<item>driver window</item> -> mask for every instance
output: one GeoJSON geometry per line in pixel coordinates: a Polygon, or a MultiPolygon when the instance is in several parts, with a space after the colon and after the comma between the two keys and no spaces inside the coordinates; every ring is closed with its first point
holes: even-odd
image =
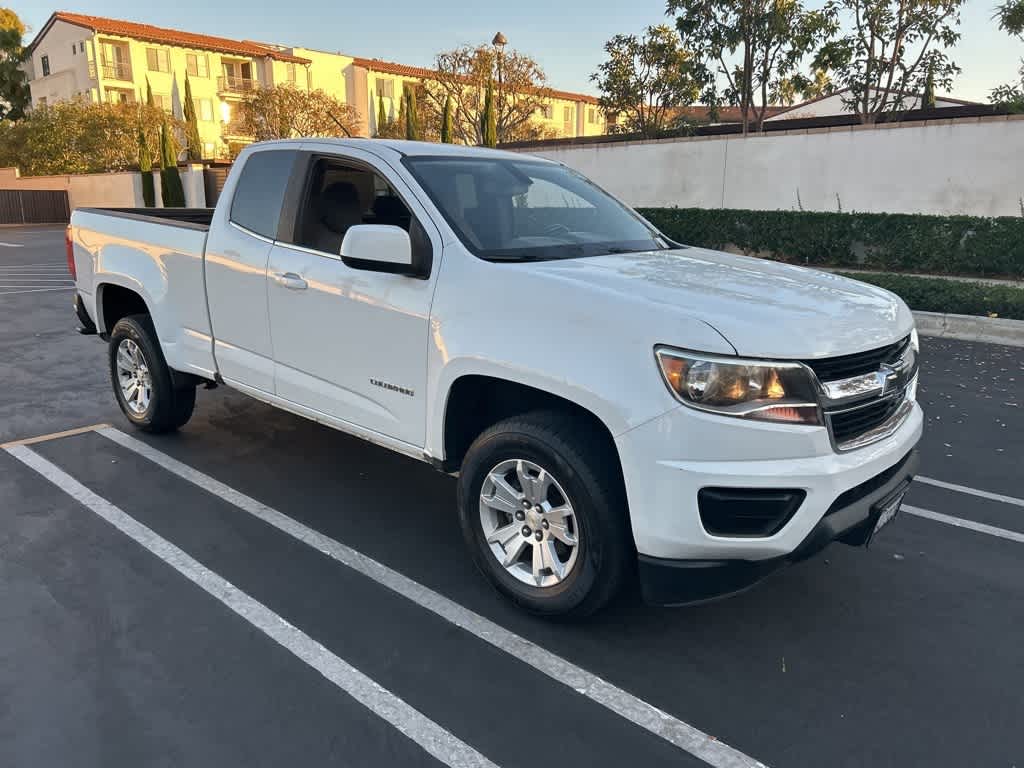
{"type": "Polygon", "coordinates": [[[365,168],[330,159],[318,159],[313,164],[296,231],[295,244],[333,255],[339,254],[342,242],[349,227],[364,224],[380,224],[398,226],[409,232],[412,218],[408,209],[384,178],[365,168]]]}

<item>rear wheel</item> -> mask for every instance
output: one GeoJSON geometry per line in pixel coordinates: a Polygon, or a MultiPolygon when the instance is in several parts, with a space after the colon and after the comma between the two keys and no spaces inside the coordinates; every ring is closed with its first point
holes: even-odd
{"type": "Polygon", "coordinates": [[[132,424],[144,431],[155,433],[174,431],[187,423],[193,412],[195,401],[195,386],[176,388],[158,342],[155,330],[148,315],[133,315],[120,319],[111,331],[109,345],[109,360],[111,379],[115,396],[122,411],[132,424]]]}
{"type": "Polygon", "coordinates": [[[626,576],[632,547],[620,472],[612,450],[590,424],[559,412],[535,412],[500,422],[481,434],[467,452],[459,478],[459,504],[461,525],[477,566],[499,591],[530,612],[551,616],[583,616],[598,610],[619,590],[626,576]]]}

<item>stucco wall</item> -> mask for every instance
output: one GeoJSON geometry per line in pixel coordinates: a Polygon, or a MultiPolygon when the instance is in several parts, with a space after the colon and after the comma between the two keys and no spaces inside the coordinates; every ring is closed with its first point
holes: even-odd
{"type": "MultiPolygon", "coordinates": [[[[70,208],[85,207],[144,207],[141,179],[137,172],[108,173],[21,177],[16,168],[0,168],[0,189],[17,190],[63,190],[68,192],[70,208]]],[[[188,207],[206,207],[202,166],[179,168],[188,207]]],[[[157,207],[161,205],[159,172],[154,172],[157,207]]]]}
{"type": "Polygon", "coordinates": [[[630,205],[771,210],[784,209],[1005,216],[1020,216],[1024,189],[1020,158],[1024,157],[1024,114],[967,120],[902,123],[884,127],[859,126],[751,136],[697,137],[682,139],[540,148],[520,150],[558,161],[580,171],[630,205]]]}

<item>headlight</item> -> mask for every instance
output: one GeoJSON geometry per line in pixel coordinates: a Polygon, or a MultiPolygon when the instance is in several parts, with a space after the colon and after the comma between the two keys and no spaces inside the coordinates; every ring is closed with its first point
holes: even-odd
{"type": "Polygon", "coordinates": [[[919,353],[919,338],[917,329],[914,327],[910,335],[910,344],[915,353],[919,353]]]}
{"type": "Polygon", "coordinates": [[[808,370],[799,363],[773,362],[740,359],[696,354],[659,346],[656,355],[664,380],[677,399],[691,407],[724,415],[768,421],[817,425],[822,424],[814,383],[808,370]]]}

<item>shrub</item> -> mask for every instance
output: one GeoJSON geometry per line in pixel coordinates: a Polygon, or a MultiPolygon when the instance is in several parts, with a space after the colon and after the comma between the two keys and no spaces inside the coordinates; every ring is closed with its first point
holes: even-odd
{"type": "Polygon", "coordinates": [[[730,245],[748,254],[815,266],[848,267],[883,271],[1024,278],[1024,217],[989,218],[965,216],[944,216],[718,209],[646,208],[639,211],[672,239],[688,244],[720,249],[730,245]]]}
{"type": "Polygon", "coordinates": [[[1024,289],[1009,285],[1005,286],[905,275],[869,273],[843,273],[838,274],[882,287],[899,295],[911,309],[925,311],[971,315],[995,315],[1006,318],[1024,320],[1024,289]]]}

